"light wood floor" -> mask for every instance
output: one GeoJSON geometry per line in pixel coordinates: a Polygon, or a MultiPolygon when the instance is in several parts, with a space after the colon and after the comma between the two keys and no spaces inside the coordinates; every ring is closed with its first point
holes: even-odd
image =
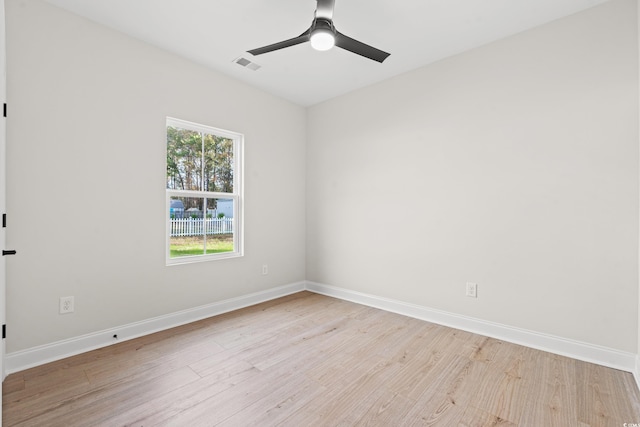
{"type": "Polygon", "coordinates": [[[445,426],[602,426],[623,427],[625,423],[640,423],[640,395],[631,374],[575,360],[323,296],[304,292],[280,299],[10,375],[4,382],[3,419],[4,426],[261,426],[445,426]]]}

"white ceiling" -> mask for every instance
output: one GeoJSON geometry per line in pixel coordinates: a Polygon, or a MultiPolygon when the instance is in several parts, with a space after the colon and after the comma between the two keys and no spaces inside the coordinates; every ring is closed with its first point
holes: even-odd
{"type": "Polygon", "coordinates": [[[351,37],[390,53],[390,57],[381,64],[338,48],[323,52],[314,51],[308,43],[254,57],[247,50],[298,36],[310,26],[316,5],[314,0],[47,0],[51,3],[211,68],[303,106],[308,106],[411,70],[461,52],[603,3],[608,0],[336,0],[333,22],[339,31],[351,37]],[[259,64],[261,68],[256,72],[240,66],[233,61],[241,56],[259,64]]]}

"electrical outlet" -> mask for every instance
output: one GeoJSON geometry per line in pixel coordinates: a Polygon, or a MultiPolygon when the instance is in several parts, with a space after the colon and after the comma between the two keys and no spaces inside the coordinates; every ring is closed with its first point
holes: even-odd
{"type": "Polygon", "coordinates": [[[62,314],[73,313],[74,311],[74,298],[73,296],[69,296],[67,297],[61,297],[59,303],[59,313],[62,314]]]}
{"type": "Polygon", "coordinates": [[[477,285],[476,283],[468,282],[466,284],[466,296],[470,297],[477,298],[477,285]]]}
{"type": "Polygon", "coordinates": [[[267,264],[263,264],[262,267],[262,273],[263,275],[267,275],[268,273],[268,266],[267,264]]]}

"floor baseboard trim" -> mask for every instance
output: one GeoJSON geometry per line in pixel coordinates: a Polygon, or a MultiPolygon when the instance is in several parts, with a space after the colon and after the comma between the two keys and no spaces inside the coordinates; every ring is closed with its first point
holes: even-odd
{"type": "Polygon", "coordinates": [[[363,293],[333,286],[307,281],[306,289],[312,292],[345,300],[450,327],[557,354],[588,362],[634,373],[640,387],[640,360],[636,354],[621,351],[596,345],[509,326],[404,302],[363,293]]]}
{"type": "Polygon", "coordinates": [[[5,356],[5,372],[9,374],[114,344],[193,322],[278,298],[305,290],[305,282],[299,282],[209,304],[113,328],[16,352],[10,353],[5,356]],[[116,333],[118,337],[116,342],[113,337],[116,333]]]}
{"type": "Polygon", "coordinates": [[[290,284],[177,312],[162,316],[113,328],[16,352],[5,354],[5,373],[9,374],[121,342],[268,301],[305,290],[403,315],[537,349],[633,373],[640,389],[640,355],[635,354],[528,330],[522,329],[426,307],[333,286],[308,281],[290,284]],[[114,341],[113,334],[118,334],[118,340],[114,341]]]}

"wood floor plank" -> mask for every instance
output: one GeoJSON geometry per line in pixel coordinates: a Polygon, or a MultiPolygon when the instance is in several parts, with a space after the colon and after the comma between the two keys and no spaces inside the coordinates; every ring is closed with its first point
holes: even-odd
{"type": "MultiPolygon", "coordinates": [[[[577,400],[578,420],[593,427],[604,426],[627,423],[636,423],[630,420],[622,414],[631,414],[635,409],[631,399],[620,399],[617,394],[622,388],[618,386],[621,382],[617,378],[625,373],[617,371],[618,375],[612,375],[611,369],[605,367],[584,362],[576,361],[577,393],[577,400]]],[[[632,420],[640,420],[640,416],[636,415],[632,420]]]]}
{"type": "Polygon", "coordinates": [[[465,332],[309,292],[302,292],[94,351],[10,375],[3,386],[3,422],[5,426],[181,426],[355,426],[483,426],[580,427],[613,426],[640,422],[640,393],[631,374],[465,332]]]}
{"type": "Polygon", "coordinates": [[[143,402],[125,411],[120,411],[104,421],[105,426],[129,426],[133,427],[148,426],[154,426],[171,419],[176,420],[181,413],[211,398],[230,389],[241,382],[249,380],[261,372],[253,368],[243,371],[234,373],[221,380],[215,376],[209,376],[187,384],[182,387],[171,390],[160,396],[143,402]]]}
{"type": "MultiPolygon", "coordinates": [[[[495,415],[474,407],[470,405],[465,412],[457,427],[517,427],[517,424],[501,418],[495,415]]],[[[538,427],[545,427],[545,425],[541,425],[538,427]]],[[[560,425],[557,427],[565,427],[560,425]]],[[[548,427],[554,426],[552,424],[548,427]]],[[[586,427],[585,425],[580,427],[586,427]]]]}
{"type": "Polygon", "coordinates": [[[523,377],[528,374],[533,375],[537,374],[527,358],[529,348],[503,342],[493,361],[488,362],[491,368],[483,377],[472,401],[471,405],[494,415],[500,419],[518,423],[528,401],[528,394],[523,377]]]}
{"type": "Polygon", "coordinates": [[[416,357],[408,363],[404,364],[400,372],[386,385],[390,390],[400,394],[405,397],[415,400],[424,393],[426,389],[437,387],[436,379],[440,377],[443,370],[448,368],[454,357],[436,348],[429,351],[425,351],[422,357],[416,357]]]}
{"type": "Polygon", "coordinates": [[[306,372],[306,375],[329,389],[342,389],[360,378],[376,366],[386,360],[382,357],[377,355],[354,354],[333,355],[306,372]]]}
{"type": "Polygon", "coordinates": [[[421,425],[425,426],[440,425],[457,425],[462,418],[472,396],[471,390],[477,386],[472,381],[477,381],[477,377],[474,378],[472,374],[481,368],[479,364],[465,357],[446,355],[439,363],[439,369],[431,370],[430,381],[420,388],[421,392],[415,399],[415,404],[402,421],[408,425],[421,425]]]}
{"type": "Polygon", "coordinates": [[[429,323],[421,322],[421,324],[410,333],[405,334],[406,339],[395,348],[394,353],[390,354],[390,359],[398,362],[399,363],[408,363],[418,357],[420,357],[432,347],[435,339],[439,336],[440,330],[436,325],[429,323]]]}
{"type": "Polygon", "coordinates": [[[397,393],[384,389],[380,394],[377,400],[373,401],[368,410],[352,425],[357,426],[389,426],[398,425],[400,419],[401,421],[416,403],[412,400],[404,397],[397,393]]]}
{"type": "MultiPolygon", "coordinates": [[[[388,384],[388,388],[416,401],[436,388],[442,380],[442,372],[449,372],[453,369],[452,364],[458,364],[459,374],[466,374],[469,369],[466,362],[470,359],[464,356],[471,354],[476,345],[471,346],[458,341],[449,328],[438,327],[435,331],[424,337],[425,341],[418,352],[406,364],[401,373],[388,384]],[[466,363],[459,363],[457,359],[462,357],[466,363]]],[[[480,364],[476,364],[473,373],[482,368],[480,364]]],[[[481,376],[477,374],[475,380],[479,380],[481,376]]],[[[474,384],[467,384],[468,387],[474,384]]]]}
{"type": "MultiPolygon", "coordinates": [[[[280,387],[267,394],[262,398],[256,401],[242,410],[237,412],[217,425],[223,427],[252,426],[274,426],[282,423],[290,414],[311,401],[320,397],[326,390],[317,383],[302,376],[296,376],[291,383],[292,387],[280,387]]],[[[203,421],[207,423],[211,417],[205,416],[203,421]]]]}
{"type": "Polygon", "coordinates": [[[277,348],[271,348],[269,352],[255,355],[247,360],[259,369],[264,370],[281,362],[292,357],[296,357],[298,353],[303,352],[310,347],[314,347],[318,341],[324,342],[330,335],[337,334],[345,328],[348,323],[348,319],[335,319],[327,323],[312,328],[300,334],[290,337],[287,339],[281,338],[280,342],[288,342],[284,347],[281,345],[277,348]]]}
{"type": "Polygon", "coordinates": [[[126,409],[165,393],[170,390],[191,382],[197,381],[200,377],[188,368],[182,368],[148,380],[135,381],[131,380],[121,381],[108,387],[94,389],[56,404],[49,407],[42,407],[40,411],[32,414],[28,417],[9,425],[26,426],[76,426],[99,425],[105,419],[113,415],[113,411],[126,409]],[[108,402],[108,408],[103,405],[108,402]]]}
{"type": "Polygon", "coordinates": [[[254,366],[242,360],[239,360],[228,352],[220,352],[198,360],[188,365],[192,370],[202,377],[206,377],[213,376],[220,379],[234,375],[235,373],[254,368],[254,366]]]}
{"type": "MultiPolygon", "coordinates": [[[[342,426],[353,425],[367,413],[386,391],[384,384],[397,373],[401,367],[397,362],[381,361],[366,372],[343,386],[339,388],[329,388],[326,395],[328,398],[313,402],[302,410],[297,411],[286,419],[283,424],[291,426],[310,426],[323,425],[342,426]]],[[[381,357],[376,355],[372,357],[381,357]]]]}
{"type": "Polygon", "coordinates": [[[529,402],[524,408],[520,423],[523,426],[557,426],[578,427],[576,392],[576,385],[573,380],[575,373],[575,360],[561,356],[543,353],[540,365],[533,369],[540,374],[529,378],[527,386],[529,402]]]}
{"type": "Polygon", "coordinates": [[[216,425],[239,412],[243,411],[248,407],[259,401],[280,388],[295,389],[306,379],[290,371],[271,371],[269,372],[262,372],[252,377],[250,381],[242,382],[227,390],[188,408],[168,419],[156,425],[161,426],[211,426],[216,425]],[[277,385],[284,384],[283,388],[277,385]]]}
{"type": "Polygon", "coordinates": [[[14,395],[20,391],[25,390],[25,383],[24,376],[20,375],[13,375],[6,378],[3,384],[3,390],[6,394],[10,394],[14,395]]]}

